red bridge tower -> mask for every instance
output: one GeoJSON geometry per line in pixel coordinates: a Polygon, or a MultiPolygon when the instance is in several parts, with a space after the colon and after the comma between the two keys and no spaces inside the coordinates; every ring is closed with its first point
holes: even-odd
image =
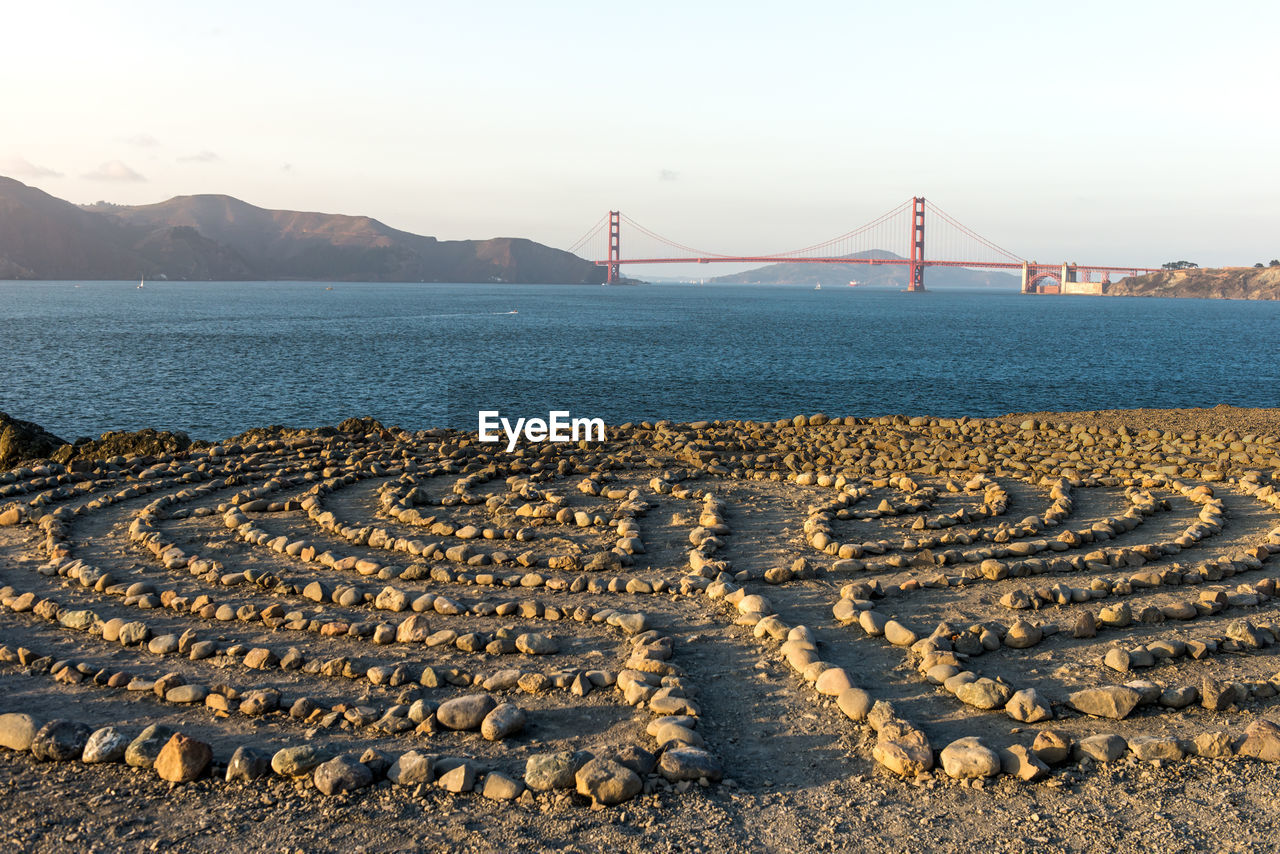
{"type": "Polygon", "coordinates": [[[925,291],[924,278],[924,264],[925,199],[921,197],[913,197],[912,231],[910,255],[908,292],[921,292],[925,291]]]}
{"type": "Polygon", "coordinates": [[[607,283],[614,283],[620,279],[620,211],[609,211],[609,235],[607,277],[607,283]]]}

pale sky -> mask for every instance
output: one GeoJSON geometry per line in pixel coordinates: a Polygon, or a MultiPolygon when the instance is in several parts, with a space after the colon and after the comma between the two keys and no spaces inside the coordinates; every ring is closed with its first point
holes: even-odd
{"type": "Polygon", "coordinates": [[[1208,264],[1250,264],[1280,256],[1279,2],[865,2],[342,2],[7,2],[0,6],[6,48],[0,54],[0,172],[74,202],[150,203],[181,194],[223,191],[259,206],[370,215],[392,226],[442,238],[525,236],[563,249],[612,207],[668,237],[711,251],[752,254],[787,250],[838,235],[919,194],[979,232],[1024,257],[1101,264],[1154,264],[1184,258],[1208,264]]]}

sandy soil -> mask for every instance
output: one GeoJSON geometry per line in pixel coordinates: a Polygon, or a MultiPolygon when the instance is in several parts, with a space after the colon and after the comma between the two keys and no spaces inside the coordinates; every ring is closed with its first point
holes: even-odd
{"type": "Polygon", "coordinates": [[[162,722],[212,745],[212,775],[180,785],[120,764],[44,763],[0,749],[0,788],[9,810],[0,840],[10,850],[405,850],[525,851],[918,850],[1001,851],[1275,850],[1277,766],[1247,758],[1069,760],[1037,782],[951,779],[941,768],[901,779],[871,758],[876,732],[819,694],[738,608],[682,584],[705,493],[721,501],[727,530],[707,552],[746,593],[763,595],[780,622],[812,629],[818,656],[925,733],[935,753],[960,737],[975,736],[992,749],[1028,744],[1044,729],[1076,741],[1097,733],[1173,738],[1185,749],[1205,731],[1239,735],[1254,719],[1280,719],[1272,683],[1279,644],[1171,659],[1123,674],[1100,663],[1108,648],[1229,636],[1237,620],[1280,631],[1280,610],[1266,588],[1280,561],[1246,567],[1243,554],[1264,547],[1280,519],[1255,493],[1280,463],[1280,410],[1195,410],[1021,414],[981,425],[879,423],[774,429],[726,425],[637,432],[599,448],[493,458],[453,436],[371,434],[237,447],[187,460],[139,459],[84,475],[75,494],[30,472],[9,485],[28,520],[0,531],[0,644],[79,666],[88,679],[55,678],[47,666],[0,663],[0,710],[131,729],[162,722]],[[623,671],[636,661],[633,637],[614,625],[573,618],[575,612],[643,612],[648,629],[673,642],[674,686],[697,710],[696,730],[725,771],[722,782],[676,784],[652,773],[636,799],[600,810],[572,791],[542,793],[511,803],[386,782],[336,797],[274,776],[247,783],[222,782],[227,760],[240,744],[268,751],[312,740],[339,752],[427,750],[520,780],[529,756],[556,750],[602,751],[627,744],[658,751],[649,726],[659,714],[603,685],[582,696],[561,689],[492,691],[528,712],[525,730],[496,742],[472,732],[383,732],[365,722],[300,720],[287,711],[302,696],[326,711],[357,706],[394,717],[416,699],[438,702],[478,690],[485,677],[507,668],[549,675],[623,671]],[[1025,650],[1004,645],[968,660],[971,669],[1048,699],[1055,717],[1032,725],[966,705],[918,672],[919,656],[832,616],[847,584],[880,583],[873,609],[927,636],[939,622],[1004,630],[1020,618],[1059,631],[1025,650]],[[1118,561],[990,582],[972,559],[937,564],[922,558],[921,537],[968,537],[931,546],[929,554],[1048,539],[1124,515],[1142,492],[1153,501],[1131,530],[1047,556],[1075,557],[1106,548],[1118,561]],[[554,637],[559,651],[545,656],[372,641],[374,625],[396,626],[408,613],[375,608],[374,597],[387,586],[447,596],[464,606],[461,615],[429,613],[433,628],[494,637],[505,627],[554,637]],[[1168,689],[1238,681],[1246,694],[1231,708],[1143,706],[1119,721],[1078,714],[1065,701],[1073,691],[1137,679],[1168,689]],[[1000,601],[1010,591],[1119,582],[1139,572],[1193,571],[1233,560],[1240,577],[1114,589],[1104,599],[1014,611],[1000,601]],[[1236,595],[1242,583],[1265,592],[1188,620],[1137,621],[1077,639],[1069,629],[1081,613],[1121,603],[1159,609],[1215,591],[1236,595]],[[830,528],[837,543],[885,542],[885,554],[864,553],[855,568],[814,547],[804,526],[838,491],[794,478],[794,470],[845,475],[864,492],[830,528]],[[93,685],[93,675],[125,672],[146,684],[169,672],[231,698],[231,713],[165,702],[154,693],[93,685]],[[143,620],[154,637],[192,631],[219,651],[201,660],[105,640],[102,623],[143,620]],[[618,519],[634,519],[644,546],[622,568],[594,572],[548,567],[548,559],[575,557],[581,564],[615,546],[618,519]],[[418,485],[417,511],[452,526],[491,526],[498,538],[465,540],[387,515],[384,494],[403,495],[418,485]],[[1226,522],[1180,552],[1125,566],[1138,549],[1175,539],[1200,519],[1207,482],[1226,522]],[[476,564],[370,546],[356,532],[371,528],[486,555],[476,564]],[[244,667],[244,650],[352,661],[352,676],[244,667]],[[376,664],[452,671],[477,684],[374,684],[361,675],[376,664]],[[9,605],[23,592],[97,614],[98,626],[86,632],[9,605]],[[276,537],[375,562],[383,571],[338,570],[265,545],[276,537]],[[578,576],[666,582],[665,593],[555,590],[578,576]],[[1058,477],[1075,477],[1070,514],[1041,531],[1019,531],[1024,519],[1049,513],[1058,477]],[[598,526],[516,515],[519,505],[544,503],[549,494],[598,526]],[[282,711],[253,717],[235,712],[235,700],[257,687],[279,690],[282,711]],[[251,542],[224,522],[223,511],[265,488],[263,506],[243,513],[263,543],[251,542]],[[203,595],[252,614],[226,620],[164,603],[203,595]],[[314,581],[357,587],[363,596],[351,604],[312,601],[302,591],[314,581]],[[211,573],[156,556],[138,522],[158,540],[218,565],[211,573]],[[494,604],[535,602],[565,611],[554,619],[491,614],[494,604]],[[323,493],[311,515],[299,505],[311,486],[343,471],[360,475],[323,493]],[[977,473],[1004,491],[1008,505],[988,517],[983,490],[964,486],[977,473]],[[65,572],[75,558],[112,576],[96,591],[65,572]],[[67,508],[59,537],[48,537],[33,521],[56,507],[67,508]],[[761,577],[799,558],[811,569],[778,584],[761,577]],[[1119,427],[1173,432],[1169,439],[1114,437],[1119,427]],[[969,520],[945,529],[912,527],[964,510],[969,520]],[[258,617],[272,603],[302,614],[271,624],[258,617]],[[1087,443],[1056,424],[1109,428],[1087,443]],[[446,580],[396,574],[412,565],[452,573],[446,580]],[[617,497],[578,489],[589,470],[617,497]],[[543,583],[519,587],[521,553],[543,583]],[[330,637],[315,630],[324,622],[364,627],[330,637]],[[892,479],[913,468],[914,491],[892,479]],[[1015,429],[1029,418],[1047,425],[1032,433],[1015,429]],[[528,541],[500,536],[523,527],[534,533],[528,541]],[[316,521],[319,509],[334,514],[336,527],[316,521]],[[128,485],[149,487],[145,495],[121,496],[128,485]],[[913,495],[924,509],[900,511],[913,495]]]}

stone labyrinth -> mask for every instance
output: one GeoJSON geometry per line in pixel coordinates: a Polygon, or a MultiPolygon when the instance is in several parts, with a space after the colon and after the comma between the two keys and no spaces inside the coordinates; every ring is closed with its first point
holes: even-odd
{"type": "MultiPolygon", "coordinates": [[[[1280,682],[1275,554],[1280,551],[1279,441],[1273,436],[1176,434],[1034,422],[813,417],[783,422],[646,423],[612,428],[606,444],[524,446],[511,453],[452,430],[408,433],[365,421],[317,431],[261,431],[177,454],[38,465],[0,475],[0,744],[44,760],[129,764],[178,783],[206,775],[244,782],[284,776],[332,795],[380,782],[531,803],[572,799],[599,805],[704,786],[768,785],[752,756],[769,749],[776,708],[796,727],[835,732],[815,776],[872,772],[977,782],[1003,774],[1027,781],[1121,759],[1280,759],[1280,729],[1269,723],[1280,682]]],[[[768,763],[802,762],[781,741],[768,763]]]]}

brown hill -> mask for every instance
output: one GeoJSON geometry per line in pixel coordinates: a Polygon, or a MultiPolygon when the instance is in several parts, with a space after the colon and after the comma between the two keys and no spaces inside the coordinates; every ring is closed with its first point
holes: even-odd
{"type": "Polygon", "coordinates": [[[573,255],[522,238],[445,241],[397,230],[369,217],[263,209],[226,195],[181,196],[156,204],[129,207],[101,203],[81,208],[7,178],[0,178],[0,278],[51,279],[130,279],[142,276],[183,280],[295,280],[574,283],[596,283],[604,280],[604,269],[573,255]]]}
{"type": "Polygon", "coordinates": [[[1252,268],[1238,268],[1230,267],[1167,271],[1126,278],[1107,286],[1106,294],[1114,296],[1142,296],[1271,300],[1280,299],[1280,267],[1252,268]]]}
{"type": "Polygon", "coordinates": [[[159,229],[186,228],[222,247],[232,250],[254,274],[252,278],[275,279],[329,279],[418,280],[427,277],[428,269],[423,252],[437,245],[437,240],[396,230],[368,217],[263,209],[226,195],[179,196],[160,203],[141,206],[93,206],[87,210],[98,211],[147,234],[159,229]]]}
{"type": "Polygon", "coordinates": [[[96,269],[110,271],[113,278],[132,278],[140,274],[141,258],[133,248],[130,236],[121,223],[82,210],[71,204],[9,178],[0,176],[0,278],[90,278],[84,272],[96,269]]]}

